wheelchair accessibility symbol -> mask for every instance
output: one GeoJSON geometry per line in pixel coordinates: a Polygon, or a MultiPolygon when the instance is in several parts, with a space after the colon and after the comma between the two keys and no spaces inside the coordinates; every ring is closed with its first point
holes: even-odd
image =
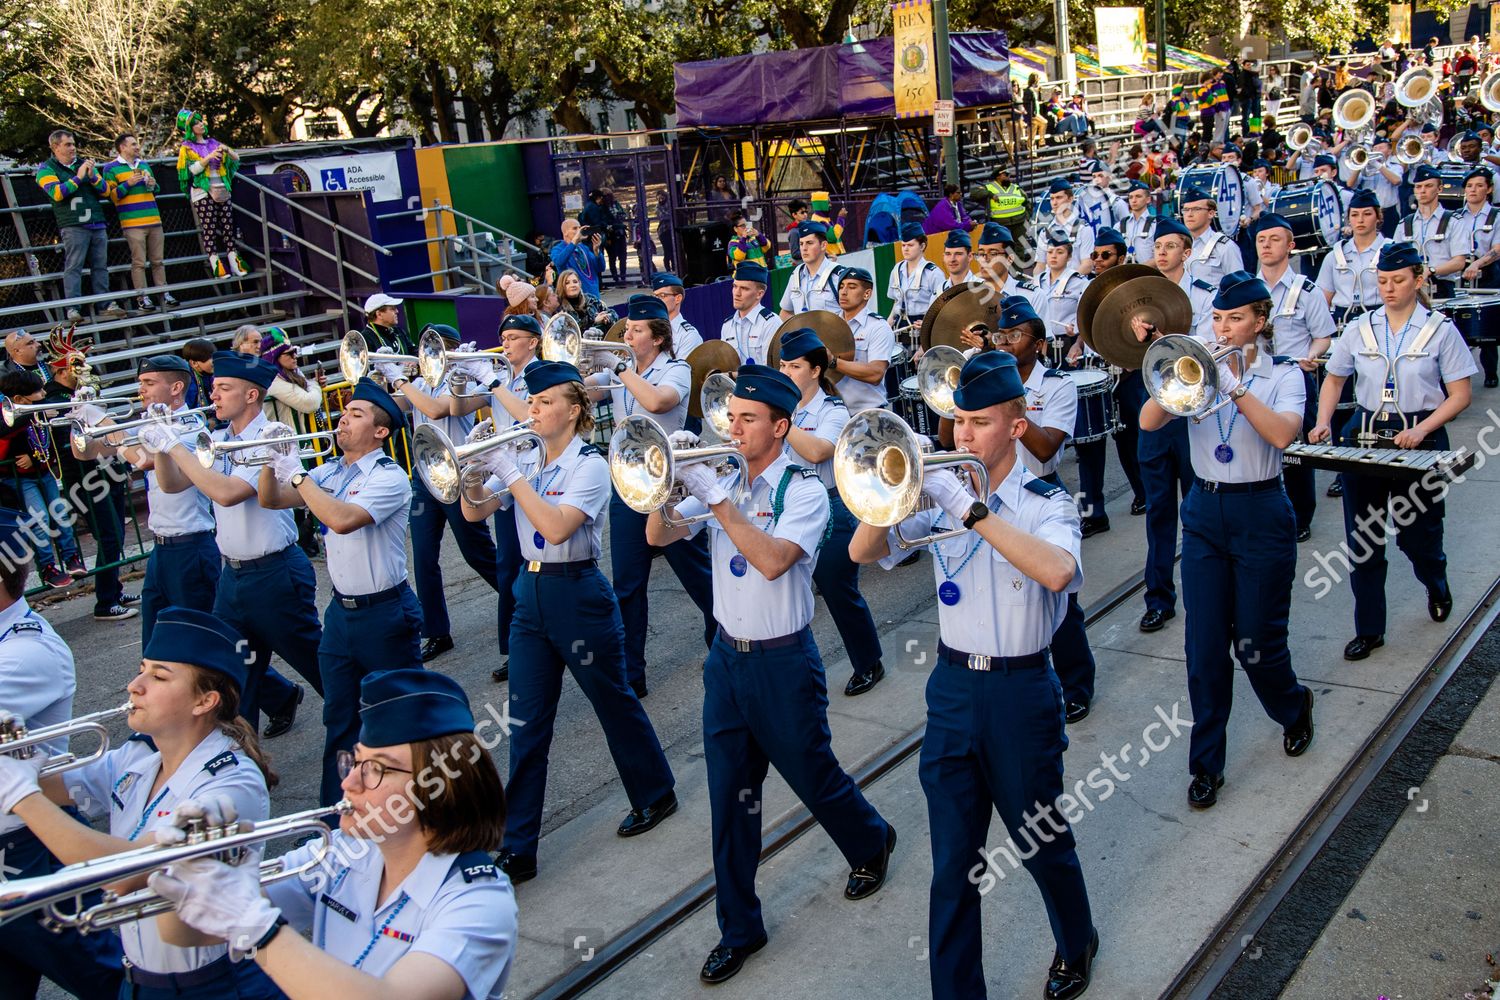
{"type": "Polygon", "coordinates": [[[322,188],[326,191],[345,191],[349,190],[344,168],[329,168],[320,170],[322,188]]]}

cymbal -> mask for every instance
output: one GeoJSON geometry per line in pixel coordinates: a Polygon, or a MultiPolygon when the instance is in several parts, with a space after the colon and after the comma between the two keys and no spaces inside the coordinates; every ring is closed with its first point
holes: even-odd
{"type": "Polygon", "coordinates": [[[931,336],[938,313],[948,302],[973,286],[981,284],[976,280],[952,286],[938,295],[929,306],[924,316],[919,335],[920,347],[924,350],[931,346],[931,336]]]}
{"type": "Polygon", "coordinates": [[[1120,284],[1134,278],[1161,274],[1156,268],[1143,264],[1123,264],[1109,269],[1092,278],[1080,297],[1076,317],[1077,328],[1087,345],[1094,348],[1090,331],[1093,316],[1098,305],[1108,293],[1120,284]]]}
{"type": "Polygon", "coordinates": [[[705,380],[715,372],[736,373],[741,359],[733,346],[720,339],[706,340],[688,353],[686,360],[692,370],[688,412],[693,416],[701,418],[701,388],[705,380]]]}
{"type": "Polygon", "coordinates": [[[626,319],[622,318],[611,325],[604,335],[604,339],[612,342],[623,343],[626,324],[626,319]]]}
{"type": "Polygon", "coordinates": [[[1192,325],[1192,308],[1188,296],[1174,280],[1158,275],[1138,277],[1119,284],[1098,303],[1091,320],[1090,335],[1086,340],[1094,350],[1112,364],[1127,369],[1139,369],[1151,340],[1142,338],[1148,325],[1161,334],[1188,334],[1192,325]]]}
{"type": "Polygon", "coordinates": [[[937,318],[933,320],[931,310],[924,319],[923,330],[923,350],[938,345],[946,345],[962,350],[961,332],[975,322],[986,324],[992,334],[998,329],[1000,298],[989,286],[972,284],[967,286],[948,290],[959,292],[947,300],[937,318]]]}
{"type": "Polygon", "coordinates": [[[782,322],[769,344],[767,352],[767,365],[773,368],[779,367],[779,351],[781,338],[784,333],[797,329],[808,328],[814,331],[832,356],[845,360],[852,360],[855,349],[854,335],[849,325],[839,314],[826,310],[812,310],[791,316],[782,322]]]}

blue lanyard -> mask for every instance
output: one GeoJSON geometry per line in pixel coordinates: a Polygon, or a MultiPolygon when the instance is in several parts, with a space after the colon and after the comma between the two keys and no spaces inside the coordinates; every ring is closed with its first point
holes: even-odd
{"type": "Polygon", "coordinates": [[[346,474],[339,484],[333,495],[336,500],[342,501],[346,490],[350,487],[360,471],[357,464],[344,466],[346,474]]]}
{"type": "MultiPolygon", "coordinates": [[[[957,567],[950,572],[945,558],[938,543],[932,545],[933,554],[938,562],[945,581],[951,581],[954,576],[962,572],[977,553],[984,542],[983,537],[978,537],[957,567]]],[[[932,526],[934,531],[941,530],[946,515],[940,512],[932,526]]]]}
{"type": "MultiPolygon", "coordinates": [[[[626,388],[624,391],[624,407],[627,416],[633,415],[636,401],[635,395],[626,388]]],[[[652,381],[649,376],[651,370],[641,373],[641,377],[650,384],[654,386],[658,383],[652,381]]],[[[664,369],[655,369],[659,378],[664,369]]],[[[655,363],[653,360],[653,367],[655,363]]]]}
{"type": "Polygon", "coordinates": [[[539,469],[533,481],[533,489],[540,495],[545,497],[558,476],[562,470],[562,466],[558,465],[553,470],[545,486],[540,486],[542,470],[539,469]]]}
{"type": "Polygon", "coordinates": [[[1393,359],[1400,353],[1400,349],[1404,346],[1404,340],[1407,332],[1415,316],[1415,311],[1404,325],[1396,340],[1395,351],[1393,352],[1390,338],[1391,332],[1388,315],[1383,316],[1386,328],[1384,339],[1386,357],[1393,359]]]}
{"type": "MultiPolygon", "coordinates": [[[[1241,411],[1236,407],[1232,407],[1233,411],[1227,430],[1223,425],[1222,418],[1222,410],[1215,412],[1215,417],[1221,445],[1227,445],[1241,411]]],[[[1248,388],[1260,376],[1254,375],[1248,377],[1243,384],[1248,388]]]]}
{"type": "Polygon", "coordinates": [[[146,825],[156,807],[170,791],[169,786],[164,786],[160,793],[146,805],[137,824],[127,839],[133,841],[141,832],[146,825]]]}
{"type": "Polygon", "coordinates": [[[408,895],[403,891],[393,910],[373,933],[369,942],[356,960],[352,963],[354,968],[360,968],[363,962],[367,957],[379,939],[386,931],[405,905],[409,899],[408,895]]]}

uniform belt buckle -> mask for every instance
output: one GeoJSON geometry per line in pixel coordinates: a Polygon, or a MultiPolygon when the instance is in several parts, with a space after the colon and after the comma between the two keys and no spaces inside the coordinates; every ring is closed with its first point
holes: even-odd
{"type": "Polygon", "coordinates": [[[353,597],[338,597],[339,602],[344,608],[352,610],[359,608],[358,600],[353,597]]]}
{"type": "Polygon", "coordinates": [[[748,653],[752,651],[752,640],[737,638],[732,640],[737,653],[748,653]]]}
{"type": "Polygon", "coordinates": [[[527,567],[529,572],[534,573],[539,573],[542,562],[539,560],[528,561],[527,567]]]}
{"type": "Polygon", "coordinates": [[[991,668],[991,655],[972,653],[968,655],[967,668],[974,671],[988,672],[991,668]]]}

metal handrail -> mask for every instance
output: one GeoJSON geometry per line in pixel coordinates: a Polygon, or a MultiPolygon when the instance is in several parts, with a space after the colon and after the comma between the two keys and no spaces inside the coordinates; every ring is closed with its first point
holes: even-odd
{"type": "MultiPolygon", "coordinates": [[[[376,216],[377,220],[400,218],[411,216],[423,217],[433,212],[447,212],[456,218],[481,227],[501,236],[519,246],[540,252],[541,248],[522,239],[490,223],[467,214],[435,199],[433,205],[421,208],[397,211],[376,216]]],[[[402,246],[406,244],[392,244],[392,246],[402,246]]]]}
{"type": "Polygon", "coordinates": [[[259,181],[253,174],[238,174],[237,179],[244,180],[254,185],[261,193],[281,202],[296,210],[312,216],[338,233],[353,240],[362,245],[385,256],[393,256],[391,251],[354,231],[326,217],[313,212],[305,206],[259,181]]]}

